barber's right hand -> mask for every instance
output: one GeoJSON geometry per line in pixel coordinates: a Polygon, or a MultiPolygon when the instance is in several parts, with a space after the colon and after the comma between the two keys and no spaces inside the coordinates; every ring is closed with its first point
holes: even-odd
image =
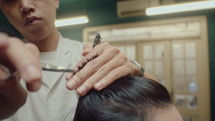
{"type": "MultiPolygon", "coordinates": [[[[25,80],[27,89],[30,91],[36,91],[40,88],[41,82],[42,74],[39,56],[39,51],[37,47],[35,45],[31,44],[27,44],[23,43],[20,39],[14,37],[10,37],[5,34],[1,33],[0,34],[0,64],[9,69],[10,72],[12,73],[16,71],[18,72],[17,76],[12,77],[8,80],[2,81],[0,81],[0,120],[9,116],[10,116],[25,103],[27,97],[27,93],[25,89],[21,86],[20,81],[20,77],[21,77],[25,80]]],[[[0,76],[2,76],[2,74],[0,74],[0,76]]],[[[0,77],[2,79],[3,77],[0,77]]]]}

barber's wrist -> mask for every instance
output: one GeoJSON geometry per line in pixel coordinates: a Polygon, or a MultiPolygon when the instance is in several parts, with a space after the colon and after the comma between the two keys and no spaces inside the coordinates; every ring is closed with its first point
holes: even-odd
{"type": "Polygon", "coordinates": [[[145,76],[144,75],[144,71],[145,72],[144,68],[136,61],[132,60],[129,61],[134,64],[139,70],[138,70],[137,74],[134,74],[141,77],[145,76]]]}

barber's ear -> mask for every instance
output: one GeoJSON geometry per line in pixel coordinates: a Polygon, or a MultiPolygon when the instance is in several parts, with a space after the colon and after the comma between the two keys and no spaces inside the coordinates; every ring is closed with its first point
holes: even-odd
{"type": "Polygon", "coordinates": [[[59,7],[59,0],[55,0],[56,8],[57,10],[59,7]]]}

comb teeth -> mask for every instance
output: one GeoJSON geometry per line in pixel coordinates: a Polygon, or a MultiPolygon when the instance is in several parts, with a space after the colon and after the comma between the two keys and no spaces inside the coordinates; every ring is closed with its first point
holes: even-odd
{"type": "Polygon", "coordinates": [[[97,33],[94,40],[93,44],[93,48],[100,43],[101,43],[101,39],[102,39],[99,33],[97,33]]]}
{"type": "MultiPolygon", "coordinates": [[[[98,55],[98,54],[94,55],[90,58],[85,60],[87,61],[81,64],[83,65],[78,66],[78,70],[75,72],[73,73],[75,74],[81,70],[83,68],[84,68],[85,65],[89,62],[99,56],[98,55]]],[[[93,44],[93,48],[97,45],[101,43],[101,37],[99,33],[97,33],[94,40],[93,44]]]]}
{"type": "Polygon", "coordinates": [[[83,63],[81,64],[83,65],[78,66],[78,70],[75,72],[74,73],[74,74],[78,72],[83,68],[84,68],[87,63],[98,57],[98,54],[95,55],[88,59],[86,59],[87,61],[83,63]]]}

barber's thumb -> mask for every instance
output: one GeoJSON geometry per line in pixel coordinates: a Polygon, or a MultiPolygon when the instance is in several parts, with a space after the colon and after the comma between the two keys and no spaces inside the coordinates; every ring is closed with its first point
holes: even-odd
{"type": "Polygon", "coordinates": [[[0,33],[0,52],[7,48],[9,43],[8,42],[6,38],[7,38],[7,35],[2,33],[0,33]]]}
{"type": "Polygon", "coordinates": [[[27,65],[22,71],[21,69],[21,73],[22,77],[26,82],[27,89],[30,91],[35,91],[39,90],[39,89],[41,85],[42,76],[41,72],[41,68],[36,67],[38,66],[32,65],[27,65]]]}

